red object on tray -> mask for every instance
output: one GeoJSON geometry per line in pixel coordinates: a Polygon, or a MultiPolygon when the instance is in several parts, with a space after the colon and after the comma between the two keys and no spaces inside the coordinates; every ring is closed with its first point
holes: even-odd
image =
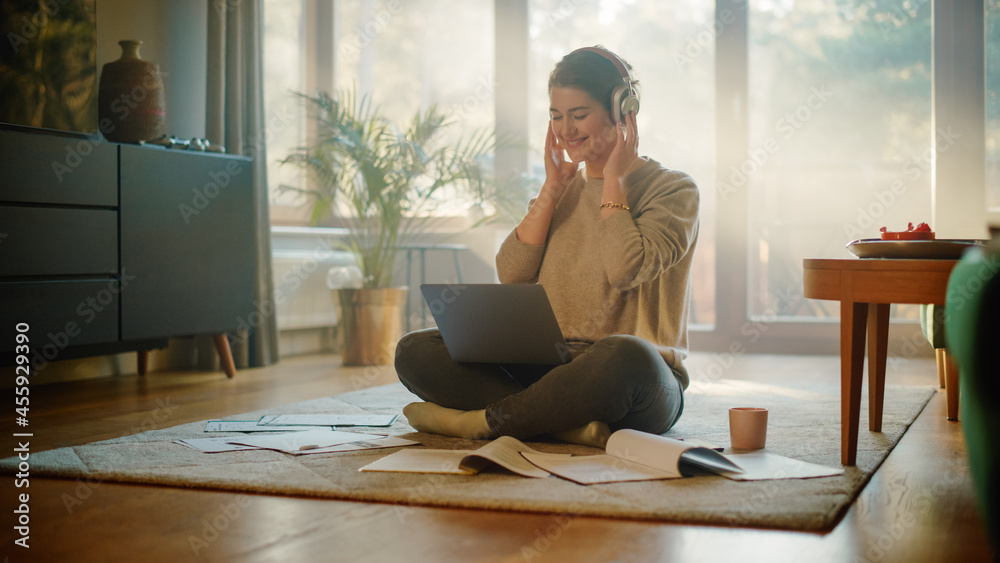
{"type": "Polygon", "coordinates": [[[888,231],[886,226],[880,229],[882,240],[935,240],[935,234],[927,224],[923,222],[919,223],[915,228],[911,221],[906,231],[897,231],[899,232],[888,231]]]}

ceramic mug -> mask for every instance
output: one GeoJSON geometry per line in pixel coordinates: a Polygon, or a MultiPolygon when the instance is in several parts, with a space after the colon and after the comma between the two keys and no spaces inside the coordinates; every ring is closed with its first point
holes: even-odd
{"type": "Polygon", "coordinates": [[[729,410],[731,445],[732,449],[751,450],[765,448],[768,412],[767,408],[753,407],[734,407],[729,410]]]}

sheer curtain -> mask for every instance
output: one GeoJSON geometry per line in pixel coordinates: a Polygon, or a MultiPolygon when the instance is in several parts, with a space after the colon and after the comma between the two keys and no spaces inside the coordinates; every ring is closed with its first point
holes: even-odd
{"type": "Polygon", "coordinates": [[[239,334],[231,342],[237,367],[253,367],[267,365],[278,361],[278,335],[274,310],[274,291],[271,264],[270,225],[265,141],[267,136],[264,117],[262,71],[262,0],[210,0],[208,4],[208,43],[206,132],[210,141],[223,143],[228,153],[245,155],[254,158],[254,183],[255,211],[252,219],[257,228],[254,239],[246,242],[255,248],[254,302],[248,305],[242,323],[250,327],[247,334],[239,334]]]}

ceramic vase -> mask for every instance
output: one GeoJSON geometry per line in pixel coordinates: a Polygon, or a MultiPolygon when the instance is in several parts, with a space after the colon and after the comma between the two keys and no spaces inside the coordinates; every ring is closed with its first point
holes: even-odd
{"type": "Polygon", "coordinates": [[[159,65],[153,62],[142,60],[138,51],[142,42],[135,40],[123,40],[118,42],[122,49],[121,59],[104,64],[99,82],[98,108],[100,129],[105,138],[114,142],[135,143],[161,137],[164,133],[166,113],[164,87],[159,65]]]}

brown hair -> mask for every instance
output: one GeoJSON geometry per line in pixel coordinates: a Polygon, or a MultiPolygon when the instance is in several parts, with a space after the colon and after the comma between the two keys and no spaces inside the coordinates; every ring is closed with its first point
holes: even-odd
{"type": "MultiPolygon", "coordinates": [[[[570,87],[582,90],[602,104],[606,111],[611,114],[611,99],[614,89],[623,83],[622,77],[614,63],[598,53],[578,50],[565,55],[556,65],[550,74],[548,84],[549,92],[554,87],[570,87]]],[[[631,71],[631,65],[619,57],[623,64],[631,71]]],[[[633,80],[633,84],[637,89],[638,81],[633,80]]]]}

